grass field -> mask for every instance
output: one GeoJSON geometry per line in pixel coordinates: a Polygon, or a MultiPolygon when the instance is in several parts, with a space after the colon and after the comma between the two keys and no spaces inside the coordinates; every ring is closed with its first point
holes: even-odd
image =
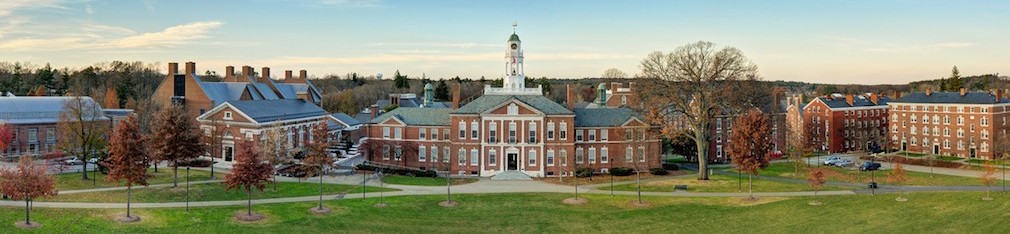
{"type": "MultiPolygon", "coordinates": [[[[73,190],[99,188],[114,187],[118,187],[122,184],[106,181],[107,176],[98,172],[98,181],[94,181],[94,173],[88,172],[89,180],[81,180],[81,173],[71,173],[61,174],[57,176],[57,190],[73,190]],[[97,186],[92,184],[97,182],[97,186]]],[[[160,168],[156,174],[152,169],[148,169],[148,183],[151,184],[173,183],[173,170],[170,168],[160,168]]],[[[201,181],[210,179],[210,175],[209,171],[197,170],[190,170],[190,181],[201,181]]],[[[179,183],[185,183],[185,169],[180,167],[179,174],[179,183]]],[[[223,179],[224,174],[215,172],[217,179],[223,179]]]]}
{"type": "MultiPolygon", "coordinates": [[[[236,190],[226,191],[223,183],[191,184],[190,191],[190,201],[247,200],[246,193],[236,190]]],[[[319,194],[319,185],[315,183],[280,182],[278,186],[278,190],[273,192],[272,185],[268,184],[266,190],[253,192],[253,199],[285,197],[311,196],[319,194]]],[[[182,185],[175,188],[148,188],[138,187],[133,190],[132,195],[133,202],[178,202],[185,201],[186,188],[182,185]]],[[[65,194],[41,200],[43,201],[103,202],[126,202],[126,190],[65,194]]],[[[323,184],[323,192],[327,195],[334,195],[342,192],[353,193],[362,193],[361,187],[355,185],[323,184]]],[[[364,188],[369,192],[379,191],[380,188],[368,186],[364,188]]],[[[381,188],[384,191],[397,191],[397,189],[381,188]]]]}
{"type": "MultiPolygon", "coordinates": [[[[688,192],[740,192],[741,183],[736,176],[729,176],[716,174],[709,177],[709,181],[699,181],[695,177],[681,178],[676,178],[652,181],[642,182],[642,191],[659,192],[670,192],[674,191],[674,185],[688,185],[688,192]]],[[[754,192],[782,192],[805,191],[812,191],[808,185],[800,183],[791,183],[766,180],[758,178],[753,179],[754,192]]],[[[636,182],[631,184],[617,185],[614,188],[615,191],[636,191],[637,187],[636,182]]],[[[820,190],[851,190],[852,188],[833,186],[825,186],[820,190]]],[[[747,175],[743,175],[742,186],[742,192],[748,192],[748,184],[747,175]]],[[[601,190],[610,190],[609,186],[597,187],[601,190]]]]}
{"type": "Polygon", "coordinates": [[[909,152],[902,151],[895,154],[898,155],[910,157],[922,157],[927,155],[927,154],[915,152],[909,152]]]}
{"type": "MultiPolygon", "coordinates": [[[[461,206],[453,208],[440,207],[436,203],[445,197],[437,196],[387,197],[386,202],[391,205],[383,209],[372,206],[378,199],[349,199],[325,202],[335,212],[324,216],[312,215],[306,210],[316,204],[311,202],[301,203],[253,205],[254,211],[266,214],[268,218],[260,223],[246,224],[233,221],[232,214],[245,211],[243,206],[196,208],[187,213],[182,208],[166,209],[134,209],[143,219],[140,223],[118,224],[111,218],[126,211],[119,209],[100,210],[36,208],[31,218],[43,225],[31,233],[1009,233],[1010,226],[998,221],[1010,218],[1004,209],[993,208],[1010,206],[1010,196],[997,194],[994,201],[980,201],[981,193],[912,193],[908,202],[896,202],[894,194],[817,197],[825,205],[809,206],[810,197],[783,198],[765,197],[756,202],[746,202],[738,198],[704,198],[644,197],[652,206],[648,208],[634,208],[628,204],[635,196],[584,195],[591,203],[580,206],[565,205],[560,201],[572,194],[500,194],[455,196],[461,206]]],[[[23,207],[2,207],[0,211],[0,226],[4,233],[29,233],[12,226],[15,221],[23,220],[23,207]]]]}
{"type": "MultiPolygon", "coordinates": [[[[570,177],[558,178],[545,178],[540,181],[554,184],[574,186],[576,182],[580,185],[606,184],[611,182],[611,176],[608,174],[603,174],[590,177],[574,178],[570,177]]],[[[697,173],[693,171],[683,170],[678,170],[674,171],[668,171],[668,175],[653,175],[646,171],[641,173],[641,177],[643,180],[655,178],[670,177],[687,174],[697,173]]],[[[633,181],[637,179],[637,175],[633,174],[628,176],[613,176],[613,182],[633,181]]]]}
{"type": "MultiPolygon", "coordinates": [[[[382,182],[390,184],[406,185],[425,186],[446,186],[446,179],[443,177],[417,177],[394,175],[383,177],[382,182]]],[[[452,185],[459,185],[471,183],[478,181],[478,179],[474,178],[452,178],[452,185]]]]}
{"type": "MultiPolygon", "coordinates": [[[[954,185],[983,185],[980,179],[973,177],[966,177],[935,174],[931,177],[929,173],[923,172],[910,171],[906,170],[908,176],[908,180],[904,185],[933,185],[937,186],[954,185]]],[[[890,170],[879,170],[872,173],[846,169],[824,166],[838,173],[837,176],[829,177],[827,181],[861,183],[867,183],[871,181],[871,176],[874,176],[873,181],[882,184],[886,184],[886,177],[890,170]]],[[[799,174],[795,174],[795,164],[791,163],[774,163],[758,174],[764,176],[772,176],[799,179],[806,179],[806,173],[801,169],[799,174]]]]}

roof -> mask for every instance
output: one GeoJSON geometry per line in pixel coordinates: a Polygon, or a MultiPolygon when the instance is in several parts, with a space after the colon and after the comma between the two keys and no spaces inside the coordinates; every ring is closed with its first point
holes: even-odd
{"type": "Polygon", "coordinates": [[[510,37],[508,41],[520,41],[520,40],[517,34],[513,33],[510,37]]]}
{"type": "Polygon", "coordinates": [[[496,107],[504,103],[514,99],[526,104],[548,115],[561,115],[572,114],[574,113],[565,107],[541,95],[484,95],[472,101],[452,112],[452,114],[479,114],[496,107]]]}
{"type": "Polygon", "coordinates": [[[633,110],[628,108],[577,108],[574,110],[575,116],[575,127],[609,127],[620,126],[633,117],[641,120],[643,117],[633,110]]]}
{"type": "Polygon", "coordinates": [[[371,118],[371,113],[361,112],[360,112],[354,116],[354,119],[361,123],[367,123],[371,121],[372,117],[371,118]]]}
{"type": "Polygon", "coordinates": [[[244,114],[255,121],[260,123],[267,122],[305,118],[328,115],[326,111],[312,103],[301,100],[282,99],[280,100],[260,100],[238,101],[231,101],[225,102],[232,106],[238,111],[244,114]]]}
{"type": "Polygon", "coordinates": [[[249,91],[253,98],[256,100],[262,99],[262,96],[254,95],[258,92],[253,91],[249,85],[249,83],[239,82],[201,82],[199,83],[210,100],[216,103],[221,103],[229,101],[240,100],[244,91],[249,91]]]}
{"type": "Polygon", "coordinates": [[[356,119],[355,118],[343,113],[336,113],[331,115],[338,120],[348,125],[349,126],[358,125],[362,123],[356,119]]]}
{"type": "Polygon", "coordinates": [[[945,103],[968,104],[987,104],[1010,103],[1010,99],[1003,98],[1003,99],[997,101],[995,95],[984,92],[968,92],[962,97],[959,92],[932,92],[928,96],[924,93],[911,93],[905,96],[903,96],[892,102],[911,103],[945,103]]]}
{"type": "MultiPolygon", "coordinates": [[[[59,117],[64,108],[65,103],[74,99],[74,97],[5,97],[0,99],[0,123],[19,124],[32,124],[55,123],[59,121],[59,117]]],[[[103,114],[103,110],[99,104],[89,97],[82,97],[82,100],[88,105],[94,105],[97,110],[95,113],[87,113],[85,119],[104,120],[109,120],[103,114]]]]}
{"type": "Polygon", "coordinates": [[[817,99],[826,104],[828,107],[833,109],[838,108],[865,107],[880,106],[886,106],[890,99],[884,96],[878,96],[878,104],[873,104],[868,97],[860,95],[854,95],[853,102],[854,104],[850,106],[847,102],[845,97],[837,98],[839,97],[833,97],[832,99],[828,99],[823,96],[818,97],[817,99]]]}
{"type": "Polygon", "coordinates": [[[379,116],[372,120],[371,123],[381,123],[391,118],[395,117],[402,121],[408,125],[431,126],[449,126],[449,115],[452,110],[444,108],[422,108],[400,107],[379,116]]]}

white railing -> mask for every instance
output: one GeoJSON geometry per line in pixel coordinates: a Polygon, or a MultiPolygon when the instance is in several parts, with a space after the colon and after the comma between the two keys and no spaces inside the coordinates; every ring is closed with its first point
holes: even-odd
{"type": "Polygon", "coordinates": [[[484,91],[484,95],[542,95],[542,85],[535,88],[494,88],[489,85],[485,85],[484,91]]]}

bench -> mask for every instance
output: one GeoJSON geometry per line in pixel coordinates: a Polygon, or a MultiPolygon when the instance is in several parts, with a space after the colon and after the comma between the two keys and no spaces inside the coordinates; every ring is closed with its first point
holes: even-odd
{"type": "Polygon", "coordinates": [[[686,192],[688,187],[686,186],[688,185],[675,185],[674,187],[675,189],[674,188],[675,193],[677,191],[684,191],[686,192]]]}

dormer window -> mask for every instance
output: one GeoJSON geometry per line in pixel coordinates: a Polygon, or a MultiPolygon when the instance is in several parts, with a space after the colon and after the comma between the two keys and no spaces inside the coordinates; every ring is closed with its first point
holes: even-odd
{"type": "Polygon", "coordinates": [[[518,115],[518,106],[514,103],[513,103],[508,106],[507,113],[509,115],[518,115]]]}
{"type": "Polygon", "coordinates": [[[233,120],[232,112],[231,111],[227,111],[225,112],[224,113],[224,119],[227,120],[233,120]]]}

